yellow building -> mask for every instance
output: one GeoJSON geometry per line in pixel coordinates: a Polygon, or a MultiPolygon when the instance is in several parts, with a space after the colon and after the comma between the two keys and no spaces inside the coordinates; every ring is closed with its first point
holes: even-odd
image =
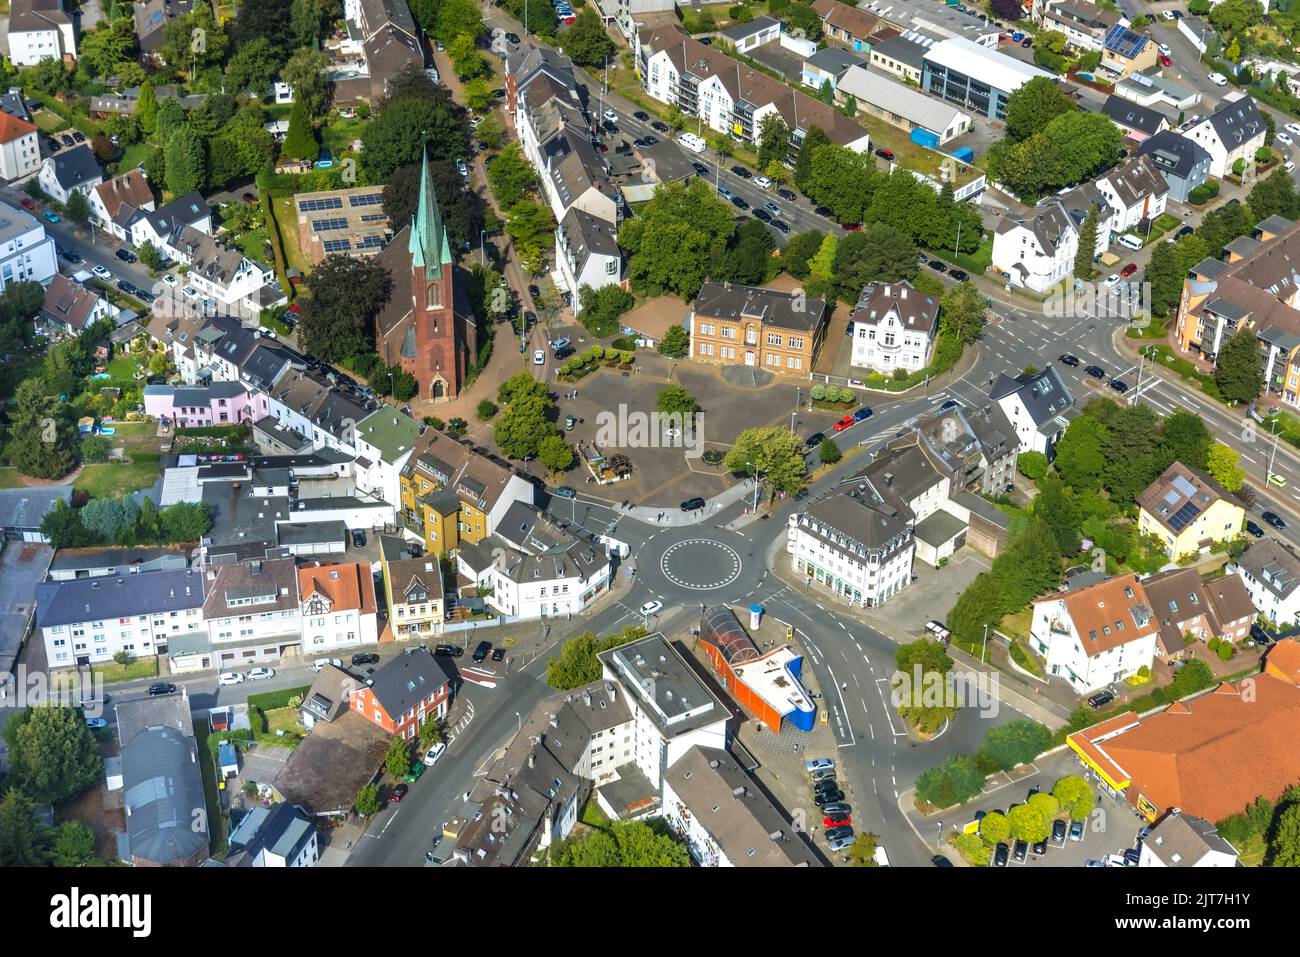
{"type": "Polygon", "coordinates": [[[425,446],[416,452],[401,472],[400,483],[402,517],[407,527],[421,535],[427,553],[436,556],[448,556],[463,542],[476,543],[494,532],[497,522],[514,501],[534,504],[534,486],[506,466],[476,453],[469,447],[444,434],[429,430],[425,446]]]}
{"type": "Polygon", "coordinates": [[[380,553],[389,624],[394,638],[398,640],[423,639],[441,634],[445,616],[444,592],[441,559],[433,555],[418,558],[410,557],[406,543],[397,538],[384,536],[380,541],[380,553]]]}
{"type": "Polygon", "coordinates": [[[1168,554],[1173,558],[1209,550],[1214,543],[1235,539],[1241,532],[1245,518],[1244,508],[1231,493],[1207,475],[1176,461],[1137,497],[1140,533],[1153,535],[1165,543],[1168,554]]]}

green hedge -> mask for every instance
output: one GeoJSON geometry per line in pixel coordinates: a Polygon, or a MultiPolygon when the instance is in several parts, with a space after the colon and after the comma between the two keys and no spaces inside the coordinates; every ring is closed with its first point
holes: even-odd
{"type": "Polygon", "coordinates": [[[230,425],[226,426],[192,427],[176,428],[174,435],[179,436],[208,437],[214,438],[246,440],[251,437],[251,430],[249,426],[243,425],[230,425]]]}
{"type": "Polygon", "coordinates": [[[249,696],[247,700],[250,710],[255,707],[267,711],[288,707],[290,699],[296,696],[305,697],[310,690],[310,686],[304,686],[249,696]]]}

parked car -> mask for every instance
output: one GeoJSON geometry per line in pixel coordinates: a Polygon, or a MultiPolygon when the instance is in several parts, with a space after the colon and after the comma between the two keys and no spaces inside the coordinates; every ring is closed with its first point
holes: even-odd
{"type": "Polygon", "coordinates": [[[422,761],[425,766],[433,766],[446,750],[446,743],[439,742],[432,745],[423,756],[422,761]]]}
{"type": "Polygon", "coordinates": [[[34,200],[24,195],[20,200],[20,205],[25,209],[29,211],[34,211],[36,207],[34,200]]]}
{"type": "Polygon", "coordinates": [[[1012,859],[1018,863],[1024,863],[1027,857],[1028,851],[1028,843],[1023,840],[1017,840],[1013,848],[1012,855],[1012,859]]]}
{"type": "Polygon", "coordinates": [[[809,449],[817,447],[824,440],[825,436],[821,431],[808,436],[805,440],[805,447],[809,449]]]}
{"type": "Polygon", "coordinates": [[[115,252],[115,257],[127,263],[134,263],[138,261],[138,257],[132,252],[126,249],[119,248],[115,252]]]}
{"type": "Polygon", "coordinates": [[[1275,529],[1282,530],[1286,528],[1286,523],[1280,516],[1270,511],[1265,511],[1261,514],[1261,518],[1275,529]]]}
{"type": "Polygon", "coordinates": [[[1045,856],[1047,852],[1047,840],[1041,840],[1031,844],[1031,852],[1036,856],[1045,856]]]}
{"type": "Polygon", "coordinates": [[[1161,67],[1173,67],[1173,60],[1169,55],[1163,54],[1159,54],[1159,60],[1161,67]]]}
{"type": "Polygon", "coordinates": [[[887,161],[892,162],[895,158],[893,151],[886,148],[880,148],[875,150],[875,155],[887,161]]]}
{"type": "Polygon", "coordinates": [[[1059,846],[1064,846],[1067,835],[1067,826],[1065,821],[1061,820],[1055,820],[1052,826],[1051,841],[1059,846]]]}
{"type": "Polygon", "coordinates": [[[555,489],[553,494],[559,498],[575,499],[577,495],[576,490],[568,486],[560,486],[555,489]]]}
{"type": "Polygon", "coordinates": [[[950,269],[948,275],[953,279],[959,282],[964,282],[969,279],[969,275],[963,270],[953,268],[955,269],[950,269]]]}
{"type": "Polygon", "coordinates": [[[663,607],[663,603],[658,600],[652,600],[644,603],[640,606],[639,613],[644,617],[656,615],[662,611],[663,607]]]}
{"type": "Polygon", "coordinates": [[[69,147],[76,145],[76,142],[69,133],[63,133],[60,138],[63,145],[69,147]]]}
{"type": "Polygon", "coordinates": [[[836,838],[829,840],[829,850],[838,851],[844,850],[852,846],[856,840],[856,836],[851,833],[849,835],[836,838]]]}
{"type": "Polygon", "coordinates": [[[833,427],[835,432],[841,432],[852,426],[857,420],[851,415],[846,415],[836,422],[833,427]]]}
{"type": "Polygon", "coordinates": [[[106,728],[108,723],[105,719],[97,717],[88,717],[84,719],[86,726],[90,729],[99,729],[106,728]]]}
{"type": "Polygon", "coordinates": [[[996,846],[992,864],[997,867],[1006,867],[1009,857],[1009,846],[1005,843],[998,843],[996,846]]]}
{"type": "Polygon", "coordinates": [[[793,202],[797,201],[797,196],[795,192],[787,188],[779,188],[777,191],[778,196],[788,201],[793,202]]]}
{"type": "Polygon", "coordinates": [[[670,129],[669,125],[661,121],[655,121],[650,124],[653,130],[662,134],[667,133],[671,130],[670,129]]]}
{"type": "Polygon", "coordinates": [[[318,658],[313,661],[310,669],[314,672],[319,672],[327,666],[332,665],[339,668],[344,667],[340,658],[318,658]]]}
{"type": "Polygon", "coordinates": [[[1068,837],[1070,841],[1080,842],[1084,841],[1085,827],[1082,821],[1072,821],[1069,826],[1068,831],[1068,837]]]}
{"type": "Polygon", "coordinates": [[[177,689],[174,684],[164,682],[152,683],[148,688],[147,692],[149,696],[159,696],[174,693],[177,689]]]}
{"type": "Polygon", "coordinates": [[[852,822],[850,816],[846,814],[831,814],[825,816],[822,823],[824,827],[828,828],[844,826],[851,826],[852,822]]]}
{"type": "Polygon", "coordinates": [[[1059,356],[1058,361],[1062,364],[1071,367],[1076,367],[1080,365],[1080,360],[1072,354],[1067,353],[1059,356]]]}
{"type": "Polygon", "coordinates": [[[754,184],[764,189],[769,189],[773,184],[771,179],[764,175],[760,175],[755,178],[754,184]]]}
{"type": "Polygon", "coordinates": [[[680,506],[681,511],[686,512],[696,511],[705,508],[707,503],[705,499],[701,497],[693,497],[682,502],[680,506]]]}
{"type": "Polygon", "coordinates": [[[494,648],[490,656],[492,661],[499,662],[504,660],[505,654],[505,648],[494,648]]]}
{"type": "Polygon", "coordinates": [[[1120,276],[1124,278],[1131,276],[1136,272],[1138,267],[1135,263],[1129,263],[1120,271],[1120,276]]]}
{"type": "Polygon", "coordinates": [[[482,641],[477,645],[472,657],[472,661],[476,663],[481,663],[486,659],[491,650],[492,644],[488,641],[482,641]]]}
{"type": "Polygon", "coordinates": [[[939,273],[943,273],[947,271],[947,266],[942,260],[934,259],[927,264],[929,268],[939,273]]]}
{"type": "Polygon", "coordinates": [[[854,411],[853,415],[854,421],[862,421],[872,416],[873,412],[872,407],[862,406],[854,411]]]}
{"type": "Polygon", "coordinates": [[[351,656],[351,665],[358,666],[370,664],[377,664],[380,660],[380,655],[373,653],[358,653],[351,656]]]}
{"type": "Polygon", "coordinates": [[[931,857],[931,862],[933,866],[944,868],[950,868],[955,866],[949,858],[941,854],[936,854],[931,857]]]}
{"type": "Polygon", "coordinates": [[[84,262],[84,259],[78,254],[70,250],[63,250],[59,253],[63,259],[71,264],[80,264],[84,262]]]}
{"type": "Polygon", "coordinates": [[[399,783],[391,788],[388,793],[388,801],[392,803],[399,803],[406,795],[409,791],[409,785],[405,783],[399,783]]]}
{"type": "Polygon", "coordinates": [[[810,773],[835,768],[836,762],[832,759],[826,758],[807,759],[804,764],[805,770],[810,773]]]}
{"type": "Polygon", "coordinates": [[[1248,534],[1255,538],[1262,538],[1264,535],[1264,530],[1256,523],[1252,520],[1248,519],[1245,524],[1245,528],[1248,534]]]}
{"type": "Polygon", "coordinates": [[[258,667],[250,670],[247,674],[247,679],[251,681],[264,680],[274,677],[275,673],[274,669],[267,667],[258,667]]]}
{"type": "Polygon", "coordinates": [[[1108,690],[1104,690],[1094,694],[1087,699],[1088,705],[1095,709],[1100,708],[1110,703],[1114,700],[1114,694],[1108,690]]]}
{"type": "Polygon", "coordinates": [[[434,652],[436,656],[453,657],[459,657],[463,655],[463,649],[459,646],[448,644],[441,644],[436,646],[434,652]]]}
{"type": "Polygon", "coordinates": [[[834,768],[827,768],[813,772],[812,777],[814,783],[821,783],[825,781],[834,781],[836,777],[836,772],[834,768]]]}
{"type": "Polygon", "coordinates": [[[640,121],[644,122],[650,119],[649,115],[645,111],[639,110],[633,113],[634,118],[640,121]]]}
{"type": "Polygon", "coordinates": [[[61,221],[61,217],[52,211],[47,209],[42,212],[42,217],[52,224],[56,224],[61,221]]]}
{"type": "Polygon", "coordinates": [[[812,802],[819,807],[824,807],[831,804],[843,801],[844,793],[837,789],[816,793],[812,802]]]}
{"type": "Polygon", "coordinates": [[[822,806],[821,810],[824,815],[840,814],[847,815],[851,814],[851,806],[845,803],[830,803],[822,806]]]}
{"type": "Polygon", "coordinates": [[[218,683],[223,686],[234,685],[242,683],[245,679],[243,673],[231,672],[223,672],[218,675],[218,683]]]}
{"type": "Polygon", "coordinates": [[[829,828],[825,833],[827,840],[832,841],[852,837],[854,833],[852,826],[841,826],[829,828]]]}

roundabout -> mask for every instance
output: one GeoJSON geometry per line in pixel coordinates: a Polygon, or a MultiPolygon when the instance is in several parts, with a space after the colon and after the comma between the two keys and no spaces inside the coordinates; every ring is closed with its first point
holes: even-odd
{"type": "Polygon", "coordinates": [[[659,563],[660,571],[667,580],[677,586],[697,591],[707,591],[723,588],[735,582],[740,576],[743,564],[739,553],[729,545],[712,539],[692,538],[672,544],[662,555],[659,563]]]}

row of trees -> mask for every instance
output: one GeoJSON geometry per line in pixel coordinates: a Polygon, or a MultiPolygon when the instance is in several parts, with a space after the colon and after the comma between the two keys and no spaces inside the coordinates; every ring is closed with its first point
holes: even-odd
{"type": "Polygon", "coordinates": [[[108,545],[152,545],[196,542],[208,531],[212,523],[211,507],[204,503],[179,502],[161,509],[146,495],[139,505],[131,496],[93,499],[80,508],[74,508],[61,501],[43,518],[41,529],[54,548],[72,548],[108,545]]]}
{"type": "Polygon", "coordinates": [[[559,691],[570,690],[598,680],[602,673],[598,653],[638,640],[646,635],[646,630],[638,626],[627,626],[620,632],[602,638],[590,631],[582,633],[568,640],[562,645],[558,656],[550,658],[547,663],[546,681],[549,686],[559,691]]]}
{"type": "Polygon", "coordinates": [[[511,458],[522,459],[536,458],[541,464],[554,471],[563,471],[572,465],[573,453],[554,423],[554,402],[545,384],[534,379],[528,370],[524,370],[509,378],[499,389],[497,403],[504,410],[494,423],[494,441],[503,454],[511,458]]]}
{"type": "Polygon", "coordinates": [[[980,793],[989,774],[1010,770],[1033,760],[1050,745],[1051,733],[1043,726],[1026,718],[992,728],[986,733],[978,753],[974,755],[953,755],[943,765],[924,771],[916,782],[917,802],[939,808],[944,808],[968,801],[980,793]]]}

